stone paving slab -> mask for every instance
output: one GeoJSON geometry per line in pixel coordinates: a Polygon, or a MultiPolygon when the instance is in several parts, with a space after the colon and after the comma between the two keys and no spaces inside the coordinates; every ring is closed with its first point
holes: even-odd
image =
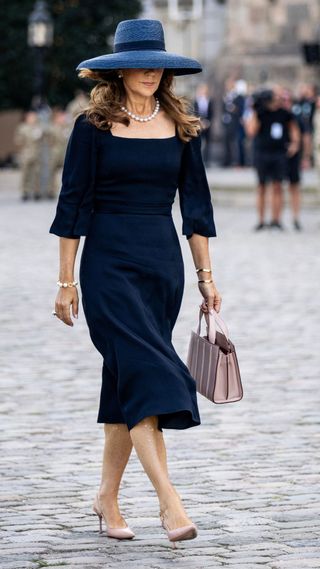
{"type": "MultiPolygon", "coordinates": [[[[216,218],[219,237],[210,241],[215,276],[223,297],[223,313],[238,351],[245,396],[241,402],[225,405],[213,405],[198,395],[202,425],[185,431],[165,431],[171,477],[182,496],[188,512],[199,528],[198,539],[182,543],[173,551],[158,520],[158,503],[153,489],[133,451],[123,479],[120,495],[121,510],[136,533],[134,541],[122,542],[98,535],[98,518],[91,511],[93,497],[99,482],[103,441],[103,428],[96,423],[101,377],[101,358],[91,343],[81,307],[79,318],[72,330],[50,316],[57,290],[58,238],[47,233],[56,205],[49,201],[20,203],[15,177],[0,173],[0,255],[1,271],[0,384],[1,444],[0,463],[1,489],[0,536],[1,540],[0,569],[38,569],[42,567],[63,567],[78,569],[167,569],[169,565],[177,568],[212,569],[229,566],[239,569],[315,569],[320,566],[319,365],[320,326],[319,322],[320,218],[318,209],[306,208],[301,216],[305,231],[299,234],[292,231],[288,211],[285,216],[286,232],[254,233],[255,213],[253,208],[216,205],[216,218]]],[[[182,235],[179,209],[175,203],[174,216],[185,260],[186,280],[184,299],[174,334],[174,344],[180,356],[186,358],[190,329],[196,327],[199,296],[187,241],[182,235]]],[[[81,240],[77,264],[77,275],[82,244],[81,240]]]]}

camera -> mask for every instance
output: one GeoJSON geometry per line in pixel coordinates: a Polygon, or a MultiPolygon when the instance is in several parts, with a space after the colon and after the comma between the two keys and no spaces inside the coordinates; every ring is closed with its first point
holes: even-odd
{"type": "Polygon", "coordinates": [[[252,106],[255,111],[259,114],[267,110],[267,105],[272,101],[273,97],[273,91],[270,89],[263,89],[265,90],[260,90],[253,93],[252,96],[252,106]]]}

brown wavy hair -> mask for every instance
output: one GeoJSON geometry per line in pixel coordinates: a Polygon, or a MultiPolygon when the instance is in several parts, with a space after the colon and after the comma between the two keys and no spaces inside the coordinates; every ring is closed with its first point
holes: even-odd
{"type": "MultiPolygon", "coordinates": [[[[90,100],[88,106],[82,110],[80,114],[85,113],[87,120],[93,124],[98,128],[104,130],[110,130],[111,124],[115,122],[121,123],[127,126],[130,124],[130,118],[120,109],[124,103],[126,92],[122,81],[118,76],[118,70],[104,71],[95,71],[87,69],[82,69],[79,73],[80,78],[96,81],[97,85],[93,87],[90,93],[90,100]]],[[[192,103],[187,97],[174,95],[172,86],[174,78],[173,73],[168,70],[164,69],[158,89],[154,94],[158,97],[161,107],[173,120],[176,126],[178,136],[183,142],[187,142],[193,137],[198,136],[201,128],[200,123],[200,117],[194,115],[192,111],[192,103]]]]}

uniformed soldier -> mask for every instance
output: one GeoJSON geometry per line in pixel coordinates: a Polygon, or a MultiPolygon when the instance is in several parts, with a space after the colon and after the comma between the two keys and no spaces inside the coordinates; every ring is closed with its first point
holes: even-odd
{"type": "Polygon", "coordinates": [[[71,131],[71,126],[67,119],[67,113],[61,109],[56,109],[53,114],[52,120],[48,129],[50,153],[49,164],[49,182],[47,194],[48,198],[54,198],[57,194],[57,173],[63,166],[67,144],[71,131]]]}
{"type": "Polygon", "coordinates": [[[73,123],[73,119],[87,106],[89,102],[89,97],[83,90],[79,89],[75,91],[75,96],[73,100],[69,102],[69,103],[66,108],[66,111],[69,116],[69,120],[73,123]]]}
{"type": "Polygon", "coordinates": [[[18,161],[21,171],[21,197],[24,201],[30,198],[38,199],[41,197],[40,192],[40,153],[42,134],[42,128],[37,115],[36,111],[28,111],[25,116],[24,120],[17,128],[15,132],[14,139],[18,154],[18,161]]]}

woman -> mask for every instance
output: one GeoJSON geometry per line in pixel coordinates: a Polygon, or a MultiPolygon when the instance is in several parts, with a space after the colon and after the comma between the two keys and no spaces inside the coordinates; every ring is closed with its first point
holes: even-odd
{"type": "Polygon", "coordinates": [[[183,220],[182,233],[188,238],[200,283],[199,288],[203,297],[202,310],[220,309],[221,298],[211,278],[208,237],[216,235],[209,189],[201,156],[199,118],[188,114],[186,100],[176,97],[171,90],[173,76],[202,71],[198,61],[165,52],[162,25],[158,20],[127,20],[119,23],[115,34],[114,53],[82,62],[79,66],[80,76],[99,81],[92,91],[90,105],[76,120],[68,145],[56,215],[49,232],[60,236],[60,287],[55,304],[55,315],[71,327],[70,306],[74,318],[78,317],[78,295],[73,272],[80,236],[85,236],[79,271],[83,307],[91,339],[103,358],[101,395],[98,422],[104,424],[105,443],[101,485],[93,506],[100,520],[104,519],[109,537],[130,538],[134,536],[120,512],[117,499],[121,479],[133,446],[159,497],[161,523],[171,542],[196,537],[197,529],[188,516],[168,474],[162,428],[183,429],[200,424],[194,380],[171,344],[171,334],[181,305],[184,283],[184,269],[179,241],[171,215],[171,208],[178,186],[183,220]]]}

